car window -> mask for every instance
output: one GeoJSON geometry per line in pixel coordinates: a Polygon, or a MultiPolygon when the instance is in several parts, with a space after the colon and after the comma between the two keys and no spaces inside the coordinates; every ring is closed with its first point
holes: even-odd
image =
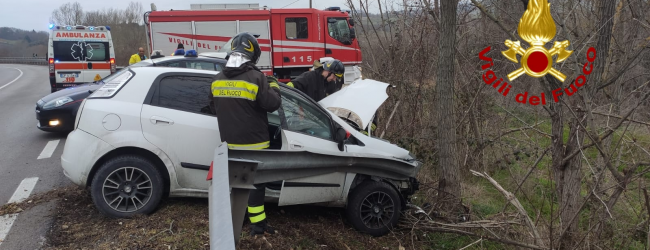
{"type": "Polygon", "coordinates": [[[291,131],[298,132],[328,140],[332,140],[332,131],[330,118],[322,111],[303,98],[295,94],[288,92],[282,92],[282,106],[288,130],[291,131]]]}
{"type": "Polygon", "coordinates": [[[219,65],[212,62],[202,61],[195,61],[189,62],[190,61],[186,62],[186,67],[188,68],[195,69],[204,70],[221,71],[222,69],[219,65]]]}
{"type": "Polygon", "coordinates": [[[210,90],[212,79],[207,77],[187,76],[169,76],[164,78],[160,81],[158,95],[158,106],[178,110],[209,115],[213,115],[210,109],[211,94],[210,90]]]}
{"type": "Polygon", "coordinates": [[[166,63],[162,63],[158,65],[169,67],[185,67],[185,62],[183,61],[179,61],[178,62],[166,63]]]}

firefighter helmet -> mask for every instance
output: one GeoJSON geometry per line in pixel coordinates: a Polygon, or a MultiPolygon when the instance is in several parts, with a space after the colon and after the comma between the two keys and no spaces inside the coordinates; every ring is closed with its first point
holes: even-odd
{"type": "Polygon", "coordinates": [[[336,75],[337,78],[342,78],[344,73],[345,73],[345,68],[343,64],[340,60],[334,59],[323,63],[323,69],[328,71],[336,75]]]}
{"type": "Polygon", "coordinates": [[[230,53],[234,52],[238,52],[247,56],[250,60],[256,64],[258,63],[261,54],[261,50],[257,40],[254,36],[247,32],[243,32],[235,36],[232,40],[231,45],[231,49],[230,53]]]}

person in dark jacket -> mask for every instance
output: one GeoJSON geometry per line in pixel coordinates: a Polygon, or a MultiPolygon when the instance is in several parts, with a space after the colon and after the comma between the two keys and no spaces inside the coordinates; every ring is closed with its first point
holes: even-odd
{"type": "Polygon", "coordinates": [[[340,81],[345,71],[345,67],[341,61],[334,59],[335,60],[328,61],[322,64],[322,67],[318,67],[314,70],[305,72],[287,84],[288,86],[296,88],[306,94],[317,102],[325,98],[326,96],[335,92],[339,89],[334,81],[340,81]]]}
{"type": "MultiPolygon", "coordinates": [[[[270,138],[268,132],[268,124],[267,113],[276,111],[281,105],[279,85],[276,81],[270,81],[255,65],[259,59],[261,50],[255,37],[248,33],[240,33],[233,38],[226,68],[215,76],[211,87],[213,98],[213,107],[216,115],[219,120],[219,128],[222,141],[227,142],[230,150],[260,150],[270,147],[270,138]]],[[[251,224],[251,235],[262,234],[266,232],[273,234],[274,230],[268,226],[264,209],[264,202],[266,183],[255,185],[256,189],[250,192],[248,203],[248,213],[251,224]]]]}

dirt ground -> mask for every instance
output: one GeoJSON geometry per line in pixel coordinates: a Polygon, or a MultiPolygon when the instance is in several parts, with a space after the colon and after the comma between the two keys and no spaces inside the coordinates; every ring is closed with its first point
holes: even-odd
{"type": "MultiPolygon", "coordinates": [[[[0,214],[20,212],[44,201],[43,197],[52,197],[58,200],[56,217],[48,235],[48,239],[44,249],[56,250],[61,249],[116,249],[120,250],[133,249],[209,249],[208,199],[172,198],[163,200],[158,210],[153,214],[130,219],[114,219],[103,216],[94,206],[89,191],[75,186],[71,186],[35,197],[28,203],[0,207],[0,214]]],[[[248,224],[244,225],[241,241],[238,249],[341,249],[345,250],[358,249],[398,249],[407,242],[410,246],[420,250],[425,246],[411,240],[409,230],[403,229],[382,237],[374,237],[356,232],[347,221],[342,209],[307,206],[291,206],[281,207],[266,203],[266,212],[271,225],[279,232],[274,235],[266,236],[264,240],[251,238],[248,234],[248,224]]]]}

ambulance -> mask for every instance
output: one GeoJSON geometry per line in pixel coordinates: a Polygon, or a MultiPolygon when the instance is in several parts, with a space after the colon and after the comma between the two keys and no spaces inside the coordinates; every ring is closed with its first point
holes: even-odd
{"type": "Polygon", "coordinates": [[[115,54],[109,26],[54,25],[51,23],[47,57],[49,70],[49,77],[52,94],[58,90],[100,80],[116,71],[115,54]]]}
{"type": "Polygon", "coordinates": [[[348,85],[361,74],[357,68],[362,62],[361,52],[354,28],[354,21],[349,14],[338,7],[330,7],[322,10],[310,8],[298,9],[269,9],[265,8],[235,9],[220,9],[216,8],[204,9],[158,11],[154,9],[145,13],[144,20],[147,31],[148,50],[161,50],[166,54],[172,53],[182,43],[185,50],[192,49],[205,56],[223,57],[229,48],[225,46],[233,36],[241,32],[249,32],[257,36],[262,52],[257,66],[267,75],[273,75],[283,82],[287,82],[313,67],[314,63],[326,57],[340,59],[347,69],[343,79],[348,85]]]}

